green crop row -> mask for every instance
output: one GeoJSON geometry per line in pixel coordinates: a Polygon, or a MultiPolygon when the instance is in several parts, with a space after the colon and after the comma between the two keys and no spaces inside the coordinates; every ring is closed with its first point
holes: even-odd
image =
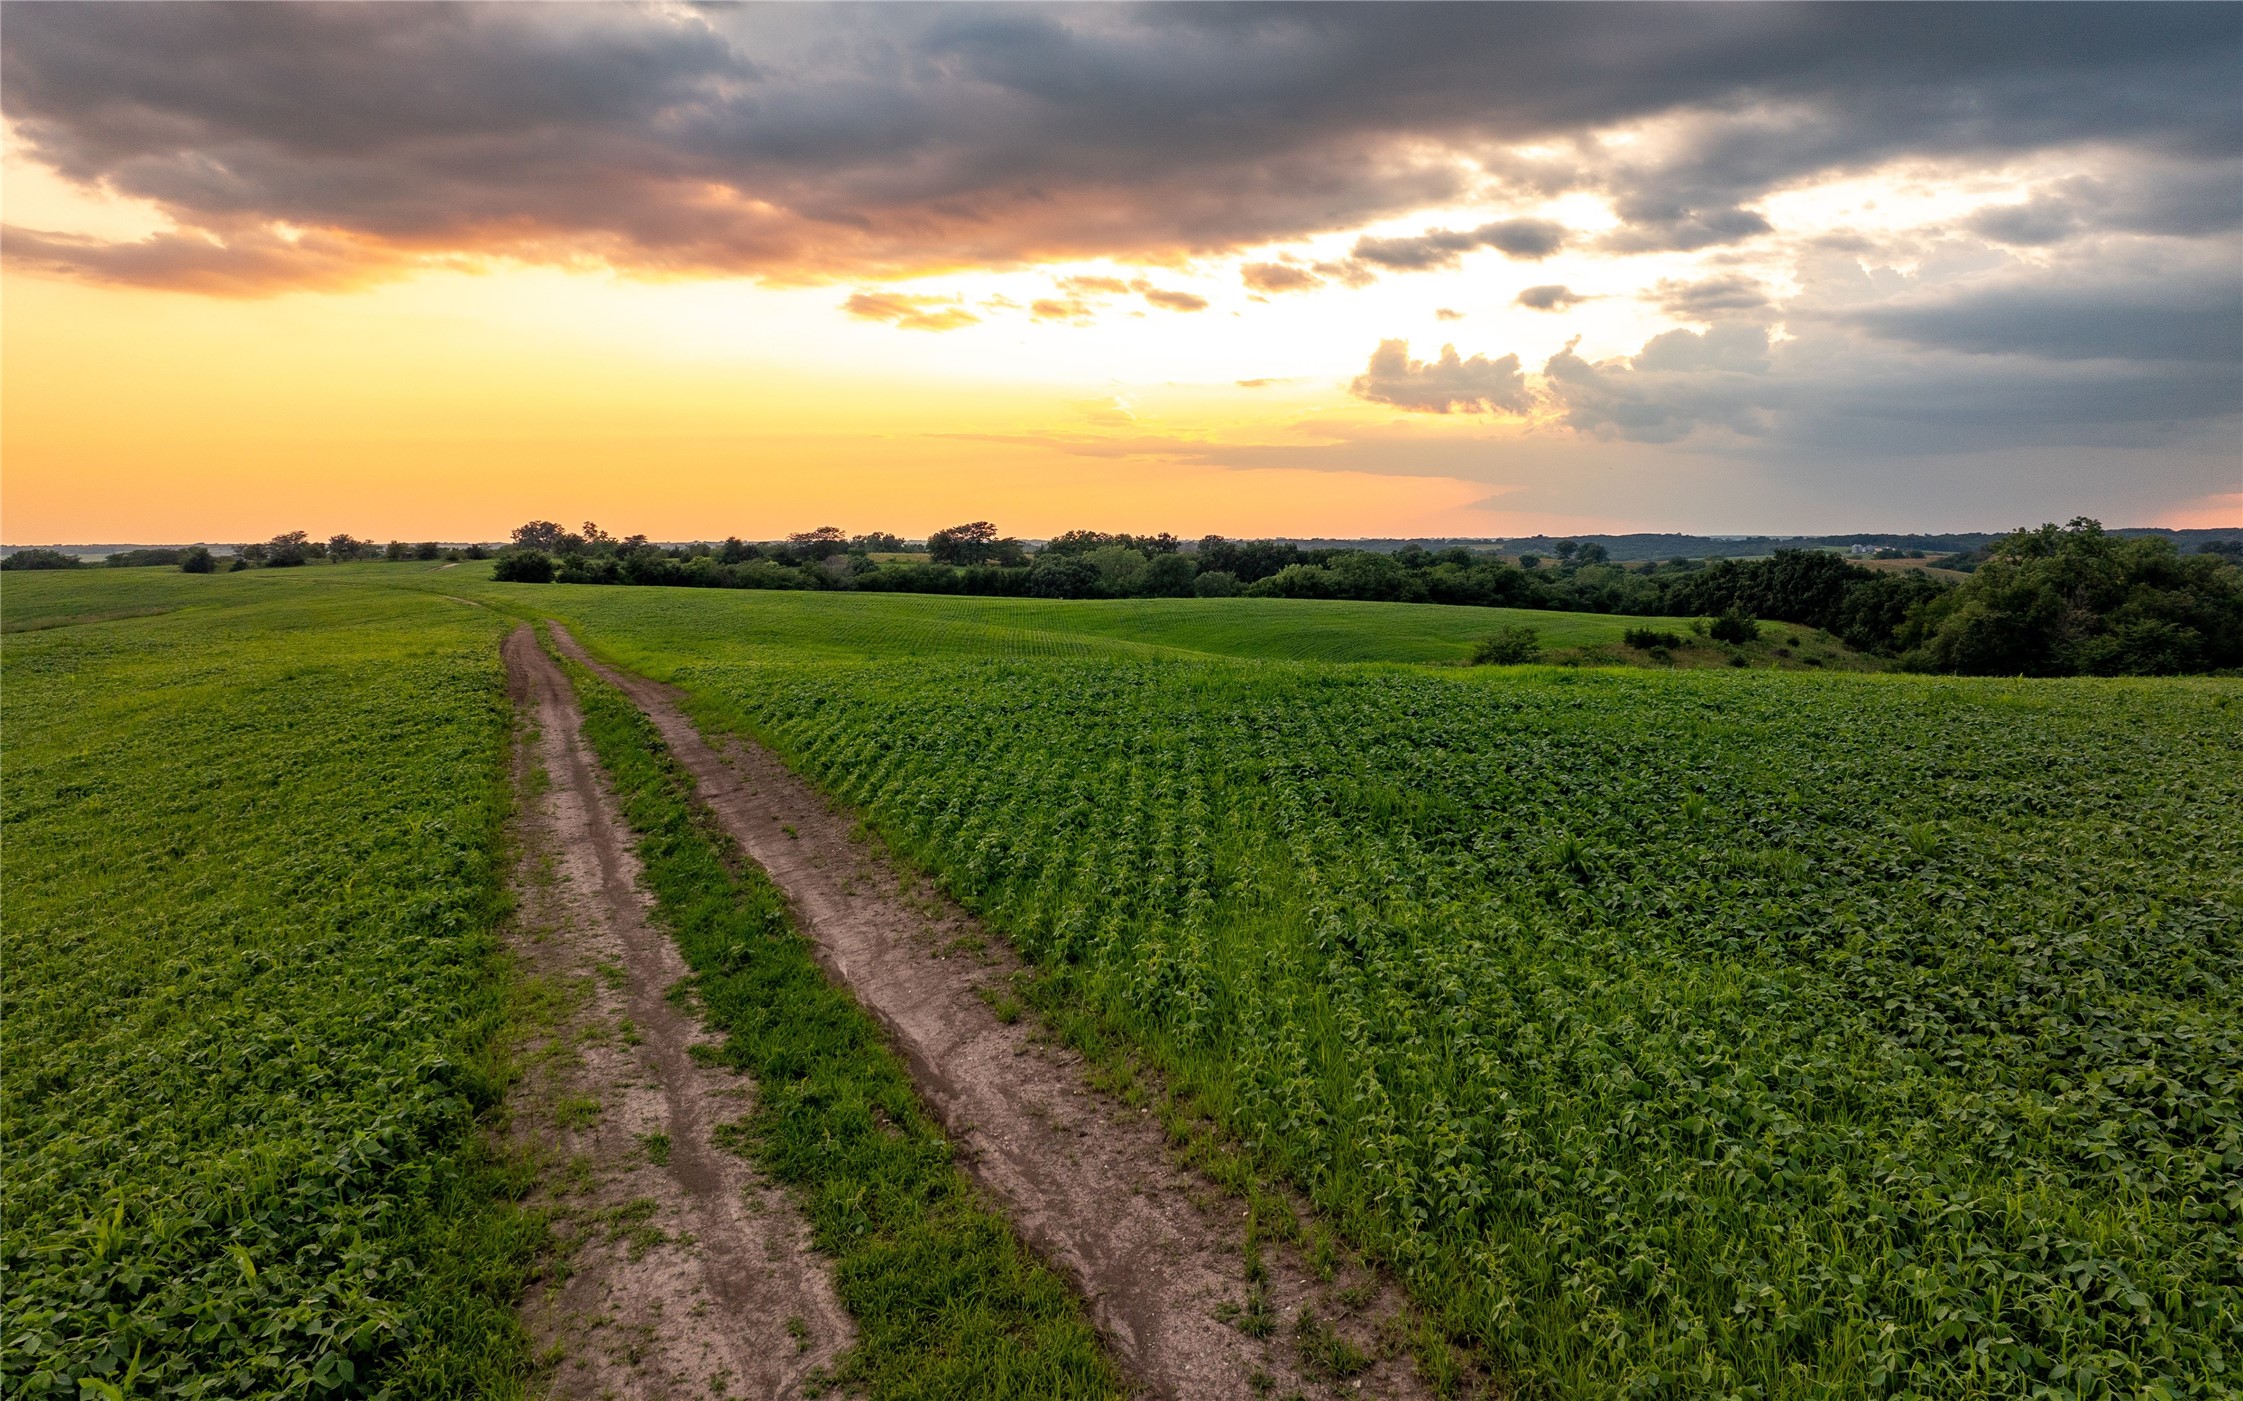
{"type": "Polygon", "coordinates": [[[676,765],[649,723],[624,696],[566,661],[585,716],[585,728],[634,830],[657,917],[678,939],[708,1024],[727,1035],[718,1059],[757,1078],[756,1108],[736,1128],[736,1144],[770,1175],[802,1193],[817,1247],[833,1259],[839,1296],[859,1327],[859,1341],[839,1360],[832,1382],[877,1398],[1119,1397],[1123,1391],[1071,1289],[1019,1243],[953,1162],[948,1141],[919,1104],[907,1071],[867,1014],[826,979],[777,890],[693,802],[693,780],[676,765]]]}
{"type": "Polygon", "coordinates": [[[19,1396],[503,1396],[518,1393],[527,1358],[512,1306],[541,1230],[507,1203],[523,1184],[485,1148],[476,1121],[504,1078],[493,1048],[508,1007],[492,932],[501,900],[493,857],[506,805],[501,759],[508,726],[491,615],[426,595],[247,587],[173,574],[154,580],[10,579],[6,618],[40,624],[4,642],[5,1022],[0,1028],[0,1217],[0,1391],[19,1396]]]}
{"type": "Polygon", "coordinates": [[[1430,1315],[1528,1395],[1787,1397],[2228,1396],[2243,1382],[2243,1015],[2243,689],[2223,682],[2039,682],[1551,671],[1484,675],[1395,667],[1094,659],[826,661],[746,632],[668,657],[615,621],[594,645],[665,663],[711,718],[754,728],[851,803],[1055,975],[1070,996],[1127,1030],[1244,1141],[1404,1276],[1430,1315]]]}

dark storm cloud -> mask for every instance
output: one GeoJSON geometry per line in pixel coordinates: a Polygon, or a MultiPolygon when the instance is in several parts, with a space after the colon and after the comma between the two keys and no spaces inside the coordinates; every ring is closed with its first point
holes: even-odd
{"type": "MultiPolygon", "coordinates": [[[[134,252],[10,238],[9,251],[94,277],[219,290],[338,282],[337,258],[371,270],[409,258],[493,253],[655,272],[739,272],[787,279],[869,276],[1070,256],[1175,257],[1339,230],[1465,196],[1584,189],[1609,194],[1624,222],[1606,241],[1614,250],[1696,248],[1753,238],[1768,228],[1754,201],[1788,183],[1901,155],[1993,157],[2090,143],[2173,174],[2171,223],[2232,227],[2233,199],[2185,197],[2243,146],[2233,80],[2243,20],[2237,6],[1429,6],[682,8],[505,5],[11,6],[0,70],[6,112],[28,151],[73,178],[153,201],[183,227],[134,252]],[[1673,132],[1638,158],[1580,143],[1586,131],[1651,117],[1672,118],[1673,132]],[[1507,149],[1525,142],[1561,152],[1535,165],[1507,149]]],[[[1517,230],[1473,243],[1533,258],[1537,235],[1517,230]]]]}

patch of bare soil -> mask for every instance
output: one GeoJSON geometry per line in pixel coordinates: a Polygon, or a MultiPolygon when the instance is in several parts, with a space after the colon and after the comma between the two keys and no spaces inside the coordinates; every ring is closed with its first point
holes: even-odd
{"type": "Polygon", "coordinates": [[[1004,994],[1020,960],[953,902],[899,872],[845,814],[758,743],[726,734],[713,747],[682,711],[673,688],[595,663],[557,623],[552,630],[562,649],[620,686],[647,714],[731,835],[786,893],[830,972],[881,1020],[972,1176],[995,1198],[1026,1241],[1074,1280],[1101,1331],[1144,1392],[1165,1398],[1230,1398],[1300,1395],[1395,1398],[1428,1395],[1403,1347],[1400,1292],[1375,1274],[1343,1265],[1324,1279],[1287,1246],[1247,1251],[1242,1205],[1206,1179],[1176,1163],[1156,1118],[1089,1087],[1081,1058],[1040,1033],[1004,994]]]}
{"type": "Polygon", "coordinates": [[[850,1341],[852,1330],[798,1209],[744,1160],[711,1143],[714,1132],[752,1107],[753,1085],[746,1077],[693,1059],[702,1028],[672,991],[689,973],[668,934],[650,926],[633,845],[581,730],[581,718],[568,682],[524,626],[504,643],[510,691],[523,727],[516,751],[519,903],[512,944],[536,995],[539,1029],[523,1052],[526,1073],[510,1100],[509,1130],[544,1160],[542,1205],[553,1212],[564,1256],[532,1289],[522,1308],[554,1397],[792,1397],[850,1341]]]}

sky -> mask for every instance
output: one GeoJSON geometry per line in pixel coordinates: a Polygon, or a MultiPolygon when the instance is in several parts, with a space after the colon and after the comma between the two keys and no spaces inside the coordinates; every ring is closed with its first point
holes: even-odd
{"type": "Polygon", "coordinates": [[[0,36],[0,528],[7,543],[246,540],[293,528],[382,538],[497,539],[525,519],[587,520],[660,539],[765,538],[827,524],[912,535],[973,518],[1034,538],[1073,528],[1251,536],[1487,536],[1663,530],[1726,533],[2001,529],[2088,514],[2113,525],[2243,525],[2243,5],[1767,5],[127,5],[10,4],[0,36]]]}

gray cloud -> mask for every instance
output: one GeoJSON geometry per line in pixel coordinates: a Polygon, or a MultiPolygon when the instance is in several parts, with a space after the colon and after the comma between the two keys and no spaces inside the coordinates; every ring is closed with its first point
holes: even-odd
{"type": "Polygon", "coordinates": [[[2046,360],[2194,361],[2243,369],[2243,278],[2232,268],[2214,264],[2158,269],[2155,276],[2038,278],[1922,294],[1843,312],[1842,321],[1883,338],[1919,346],[1982,355],[2021,355],[2046,360]]]}
{"type": "Polygon", "coordinates": [[[1683,320],[1707,321],[1768,314],[1774,309],[1767,287],[1756,279],[1740,274],[1724,274],[1693,282],[1662,280],[1646,296],[1670,315],[1683,320]]]}
{"type": "MultiPolygon", "coordinates": [[[[7,252],[87,276],[221,291],[331,284],[453,255],[502,255],[648,271],[854,278],[1075,256],[1172,257],[1329,232],[1467,195],[1607,192],[1626,223],[1607,242],[1620,250],[1708,247],[1764,233],[1758,198],[1800,180],[1901,155],[1987,157],[2092,144],[2119,167],[2162,172],[2139,202],[2163,232],[2232,228],[2239,147],[2233,88],[2243,14],[2229,5],[1947,7],[1928,35],[1923,11],[1880,6],[1667,6],[1633,12],[1620,43],[1607,10],[1566,6],[927,7],[175,6],[27,6],[10,9],[0,88],[25,150],[72,178],[154,201],[185,230],[127,250],[11,233],[7,252]],[[1585,130],[1652,117],[1670,117],[1681,137],[1636,163],[1574,143],[1585,130]],[[1532,141],[1564,154],[1524,163],[1505,148],[1532,141]]],[[[1537,233],[1494,226],[1475,246],[1537,257],[1537,233]]]]}
{"type": "Polygon", "coordinates": [[[1567,239],[1567,229],[1551,221],[1521,218],[1487,224],[1469,231],[1430,230],[1421,235],[1390,238],[1361,237],[1352,248],[1353,259],[1394,270],[1411,271],[1455,267],[1463,253],[1482,247],[1492,247],[1516,259],[1539,260],[1559,250],[1567,239]]]}
{"type": "Polygon", "coordinates": [[[1544,284],[1525,288],[1514,298],[1517,304],[1534,310],[1549,311],[1563,310],[1589,298],[1561,284],[1544,284]]]}
{"type": "Polygon", "coordinates": [[[1516,414],[1525,412],[1533,403],[1516,353],[1491,361],[1479,354],[1462,361],[1453,346],[1444,346],[1438,359],[1428,362],[1410,360],[1406,340],[1383,340],[1370,357],[1365,373],[1353,379],[1349,389],[1358,397],[1415,411],[1446,414],[1456,410],[1516,414]]]}

